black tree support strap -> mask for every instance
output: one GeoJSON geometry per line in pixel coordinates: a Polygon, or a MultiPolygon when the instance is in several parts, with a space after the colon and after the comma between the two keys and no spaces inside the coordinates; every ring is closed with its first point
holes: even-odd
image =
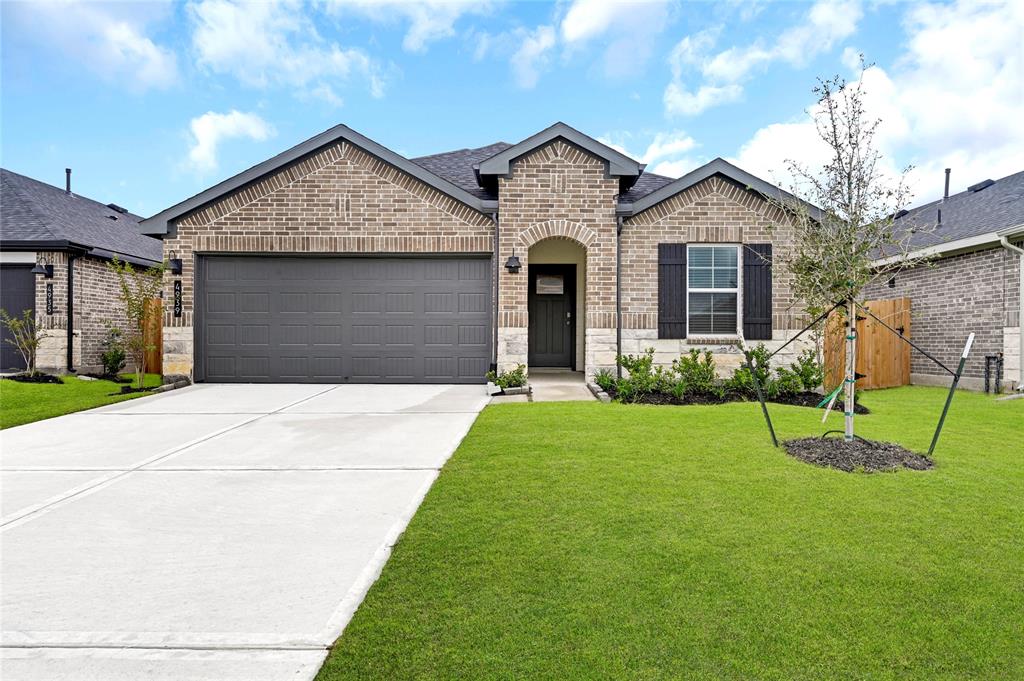
{"type": "Polygon", "coordinates": [[[970,333],[961,356],[958,368],[955,374],[939,421],[928,452],[928,456],[931,456],[935,448],[945,421],[953,397],[963,370],[974,339],[974,333],[970,333]]]}
{"type": "Polygon", "coordinates": [[[790,344],[796,340],[802,335],[809,330],[819,322],[823,320],[836,309],[845,303],[841,302],[836,304],[827,311],[816,318],[802,330],[790,339],[775,351],[770,354],[767,359],[770,359],[780,352],[790,344]]]}
{"type": "Polygon", "coordinates": [[[779,446],[766,404],[760,383],[749,354],[745,353],[746,362],[754,383],[757,396],[772,439],[773,444],[776,448],[779,446]]]}

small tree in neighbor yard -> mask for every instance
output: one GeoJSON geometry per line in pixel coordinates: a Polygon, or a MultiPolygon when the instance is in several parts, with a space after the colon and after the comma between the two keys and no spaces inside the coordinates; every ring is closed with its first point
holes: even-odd
{"type": "Polygon", "coordinates": [[[790,197],[771,198],[782,210],[784,224],[778,226],[793,230],[794,248],[780,258],[793,276],[794,293],[803,303],[809,315],[816,317],[842,301],[847,325],[844,374],[845,440],[854,439],[854,406],[856,355],[856,309],[866,287],[878,278],[892,276],[895,271],[919,263],[908,257],[907,239],[911,235],[895,228],[895,215],[906,206],[910,196],[906,180],[910,167],[891,177],[881,170],[881,155],[873,145],[879,120],[868,118],[864,104],[863,75],[865,68],[862,60],[862,78],[853,84],[839,77],[820,81],[814,92],[819,99],[813,114],[818,134],[828,147],[831,159],[821,168],[809,168],[792,160],[786,162],[793,179],[790,197]],[[879,267],[874,262],[882,256],[896,256],[892,264],[879,267]]]}
{"type": "Polygon", "coordinates": [[[16,348],[24,360],[27,372],[32,376],[37,375],[36,362],[37,352],[41,342],[47,334],[37,323],[34,312],[30,310],[24,310],[20,316],[13,316],[4,309],[0,309],[0,321],[9,331],[12,337],[4,340],[16,348]]]}
{"type": "Polygon", "coordinates": [[[128,324],[127,328],[123,330],[123,344],[135,371],[138,388],[143,388],[146,370],[145,362],[146,354],[155,347],[146,343],[145,332],[146,310],[146,301],[160,296],[163,280],[164,264],[138,271],[129,263],[121,261],[115,257],[113,261],[107,263],[108,268],[117,276],[119,284],[119,298],[123,305],[128,324]]]}

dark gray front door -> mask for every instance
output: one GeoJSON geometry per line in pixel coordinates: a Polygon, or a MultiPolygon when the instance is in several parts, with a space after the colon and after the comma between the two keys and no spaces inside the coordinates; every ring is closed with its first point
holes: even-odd
{"type": "Polygon", "coordinates": [[[482,383],[491,360],[491,266],[488,258],[203,256],[200,263],[197,286],[197,379],[214,382],[413,383],[482,383]]]}
{"type": "MultiPolygon", "coordinates": [[[[0,307],[13,316],[20,316],[24,310],[35,311],[35,275],[31,274],[32,264],[7,264],[0,266],[0,307]]],[[[5,324],[3,325],[0,343],[0,370],[25,369],[25,362],[15,346],[7,341],[12,337],[5,324]]]]}
{"type": "Polygon", "coordinates": [[[573,367],[575,339],[575,265],[530,265],[529,270],[529,290],[528,294],[529,328],[528,338],[529,342],[528,360],[531,367],[573,367]]]}

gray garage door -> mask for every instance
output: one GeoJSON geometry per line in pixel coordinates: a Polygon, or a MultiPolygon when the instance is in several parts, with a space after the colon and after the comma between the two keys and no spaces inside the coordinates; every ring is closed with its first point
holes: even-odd
{"type": "Polygon", "coordinates": [[[490,260],[482,258],[386,258],[206,256],[200,259],[197,316],[197,379],[215,382],[247,382],[482,383],[491,359],[491,329],[490,260]]]}
{"type": "MultiPolygon", "coordinates": [[[[0,266],[0,306],[12,316],[21,316],[24,310],[35,310],[35,276],[31,272],[32,264],[9,264],[0,266]]],[[[0,325],[0,370],[21,370],[26,368],[24,360],[15,346],[7,341],[13,337],[5,325],[0,325]]]]}

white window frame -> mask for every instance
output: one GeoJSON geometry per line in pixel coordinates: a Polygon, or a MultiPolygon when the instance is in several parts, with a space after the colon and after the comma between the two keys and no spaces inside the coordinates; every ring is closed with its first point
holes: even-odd
{"type": "Polygon", "coordinates": [[[721,339],[726,340],[742,339],[743,319],[742,321],[743,299],[742,295],[743,287],[743,244],[727,243],[696,242],[698,243],[687,243],[686,291],[686,337],[691,338],[690,325],[691,306],[690,301],[690,293],[736,293],[736,330],[729,334],[698,334],[699,338],[721,339]],[[706,248],[709,247],[731,247],[737,250],[736,266],[737,270],[737,281],[735,289],[709,288],[691,288],[689,284],[689,276],[691,264],[690,251],[694,248],[706,248]]]}

